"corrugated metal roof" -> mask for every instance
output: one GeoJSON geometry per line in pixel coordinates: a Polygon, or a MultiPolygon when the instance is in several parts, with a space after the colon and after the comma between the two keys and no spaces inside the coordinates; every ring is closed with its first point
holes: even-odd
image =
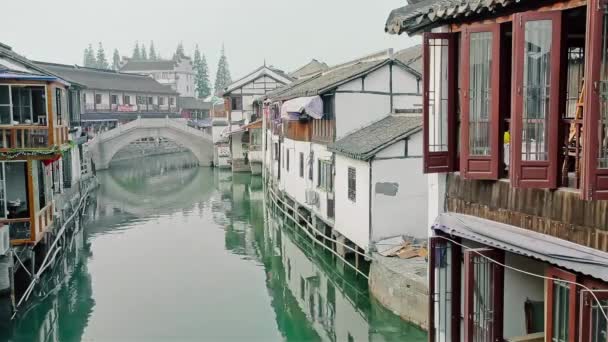
{"type": "Polygon", "coordinates": [[[456,236],[492,247],[547,262],[554,265],[600,279],[608,282],[608,253],[604,252],[554,237],[514,226],[472,216],[454,213],[444,213],[439,216],[433,226],[434,230],[439,230],[452,236],[456,236]]]}
{"type": "Polygon", "coordinates": [[[355,159],[364,160],[369,160],[378,152],[384,148],[395,142],[422,130],[422,115],[400,114],[391,114],[381,119],[338,140],[328,146],[329,150],[342,154],[355,159]]]}
{"type": "Polygon", "coordinates": [[[421,31],[423,29],[448,20],[454,20],[461,17],[466,17],[478,14],[486,13],[490,14],[511,5],[524,2],[529,0],[425,0],[408,5],[392,10],[385,24],[385,31],[392,34],[400,34],[404,32],[411,34],[421,31]]]}
{"type": "Polygon", "coordinates": [[[114,71],[59,64],[36,62],[40,67],[47,69],[65,79],[71,82],[77,83],[91,89],[110,90],[145,93],[164,94],[176,95],[177,93],[169,86],[161,84],[150,77],[141,75],[124,73],[114,71]]]}

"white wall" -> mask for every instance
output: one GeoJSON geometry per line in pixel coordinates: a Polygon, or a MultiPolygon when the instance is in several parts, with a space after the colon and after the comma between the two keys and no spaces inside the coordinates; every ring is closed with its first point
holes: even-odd
{"type": "Polygon", "coordinates": [[[335,229],[365,251],[369,249],[369,212],[370,206],[369,189],[369,163],[356,160],[337,154],[335,161],[335,182],[334,186],[335,192],[335,229]],[[355,203],[348,198],[348,167],[354,167],[356,171],[356,196],[355,203]]]}
{"type": "Polygon", "coordinates": [[[336,93],[335,98],[336,128],[336,139],[339,139],[356,130],[364,127],[371,123],[380,119],[390,113],[390,96],[366,93],[336,93]]]}
{"type": "MultiPolygon", "coordinates": [[[[328,196],[331,196],[333,194],[328,194],[325,190],[317,188],[316,187],[318,183],[318,160],[331,161],[332,153],[326,149],[326,145],[321,144],[311,143],[314,155],[313,176],[313,180],[315,188],[316,188],[319,195],[319,207],[313,207],[313,212],[319,217],[323,220],[327,222],[333,222],[335,218],[330,218],[327,216],[328,200],[328,196]]],[[[334,188],[335,190],[335,183],[334,188]]]]}
{"type": "MultiPolygon", "coordinates": [[[[287,194],[301,204],[305,204],[305,193],[307,189],[313,189],[313,182],[308,179],[308,164],[311,148],[311,144],[308,142],[297,141],[285,138],[282,147],[283,157],[286,157],[285,151],[289,149],[289,171],[284,167],[281,173],[281,181],[287,194]],[[299,169],[299,163],[300,153],[303,153],[304,157],[304,177],[300,177],[299,169]]],[[[285,162],[284,166],[286,166],[286,159],[285,162]]]]}

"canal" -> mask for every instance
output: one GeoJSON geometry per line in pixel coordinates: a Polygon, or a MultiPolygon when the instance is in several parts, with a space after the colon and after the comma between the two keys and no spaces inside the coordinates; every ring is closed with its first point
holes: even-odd
{"type": "Polygon", "coordinates": [[[83,229],[52,273],[46,275],[34,299],[10,324],[0,326],[0,341],[102,341],[163,340],[260,341],[426,341],[425,333],[399,319],[370,299],[365,281],[340,265],[330,255],[316,247],[294,227],[265,206],[261,178],[204,168],[192,167],[193,161],[187,153],[116,162],[110,170],[97,173],[100,185],[86,211],[83,229]]]}

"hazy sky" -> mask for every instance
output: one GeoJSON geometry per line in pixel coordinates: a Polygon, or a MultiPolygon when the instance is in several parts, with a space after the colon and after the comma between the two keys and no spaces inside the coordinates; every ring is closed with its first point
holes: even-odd
{"type": "Polygon", "coordinates": [[[164,58],[171,57],[178,42],[183,41],[187,54],[192,54],[196,43],[206,55],[213,77],[222,44],[224,43],[233,79],[240,77],[262,64],[265,58],[267,63],[291,72],[313,58],[334,64],[389,47],[399,49],[418,43],[420,39],[385,34],[382,28],[391,9],[407,4],[405,0],[208,0],[96,0],[31,0],[26,1],[3,1],[0,25],[0,41],[13,47],[15,51],[31,59],[70,64],[82,64],[83,49],[91,42],[95,48],[101,40],[110,61],[113,49],[117,48],[121,55],[131,55],[135,40],[148,46],[151,39],[164,58]]]}

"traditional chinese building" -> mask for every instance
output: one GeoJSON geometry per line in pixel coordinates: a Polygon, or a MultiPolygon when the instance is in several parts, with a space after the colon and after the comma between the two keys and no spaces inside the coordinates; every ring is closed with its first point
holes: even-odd
{"type": "Polygon", "coordinates": [[[432,224],[429,283],[430,341],[606,341],[608,315],[608,181],[608,140],[607,81],[608,3],[603,0],[562,1],[451,1],[415,0],[391,13],[386,24],[387,32],[423,36],[424,171],[429,174],[429,219],[432,224]]]}

